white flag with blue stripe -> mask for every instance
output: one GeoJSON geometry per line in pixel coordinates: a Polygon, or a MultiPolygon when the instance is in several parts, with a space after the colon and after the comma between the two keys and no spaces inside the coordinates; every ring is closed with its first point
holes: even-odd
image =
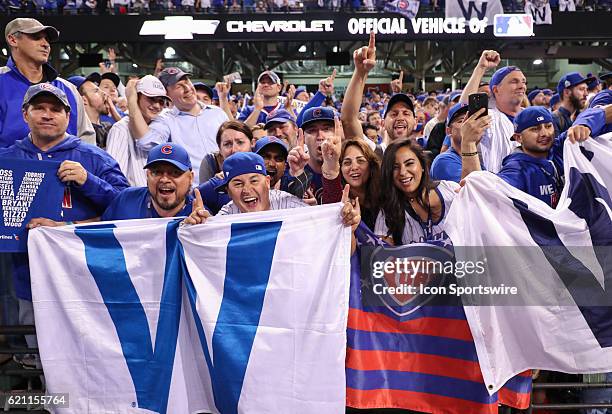
{"type": "Polygon", "coordinates": [[[542,369],[574,373],[612,372],[612,262],[610,252],[612,245],[612,202],[609,190],[612,186],[612,133],[579,144],[564,143],[565,186],[556,209],[512,187],[491,173],[483,172],[471,174],[454,202],[447,218],[447,231],[456,248],[457,260],[472,260],[475,249],[457,249],[458,246],[484,246],[483,250],[497,248],[496,252],[508,252],[511,248],[498,246],[523,246],[520,255],[499,254],[487,256],[487,272],[500,276],[505,285],[518,287],[518,293],[529,306],[498,305],[494,306],[466,306],[465,310],[476,345],[483,376],[490,392],[496,392],[508,379],[527,369],[542,369]]]}
{"type": "Polygon", "coordinates": [[[344,367],[348,297],[350,231],[341,225],[338,205],[215,218],[205,225],[179,229],[177,220],[149,219],[60,228],[39,228],[31,232],[29,244],[33,299],[40,353],[49,392],[70,393],[70,407],[55,411],[75,413],[188,413],[201,412],[224,413],[281,412],[292,413],[341,413],[344,406],[344,367]],[[183,256],[178,234],[185,246],[183,256]],[[185,262],[193,274],[187,275],[185,262]]]}

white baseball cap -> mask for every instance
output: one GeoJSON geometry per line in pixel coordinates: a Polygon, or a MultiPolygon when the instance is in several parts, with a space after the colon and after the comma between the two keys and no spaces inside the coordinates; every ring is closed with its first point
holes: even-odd
{"type": "Polygon", "coordinates": [[[168,96],[165,88],[161,81],[156,77],[152,75],[146,75],[137,82],[136,88],[137,92],[149,97],[163,97],[169,100],[171,99],[168,96]]]}

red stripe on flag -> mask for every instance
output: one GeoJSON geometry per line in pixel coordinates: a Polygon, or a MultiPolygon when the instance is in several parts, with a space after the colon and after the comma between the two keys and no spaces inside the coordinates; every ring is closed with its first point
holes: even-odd
{"type": "Polygon", "coordinates": [[[531,393],[518,393],[511,390],[507,388],[502,387],[498,392],[499,403],[518,409],[526,409],[529,407],[531,398],[531,393]]]}
{"type": "Polygon", "coordinates": [[[394,319],[388,316],[376,313],[362,311],[357,309],[349,308],[348,328],[358,330],[374,332],[401,333],[399,334],[413,333],[469,341],[473,341],[467,320],[427,317],[401,322],[394,319]]]}
{"type": "Polygon", "coordinates": [[[498,414],[498,406],[497,402],[489,404],[481,404],[465,400],[437,395],[417,392],[382,389],[365,391],[351,388],[347,388],[347,406],[363,409],[374,408],[392,408],[407,409],[436,414],[498,414]]]}
{"type": "Polygon", "coordinates": [[[370,350],[356,350],[348,348],[347,355],[346,368],[364,371],[373,370],[389,370],[421,373],[454,378],[482,383],[484,382],[478,362],[474,362],[439,356],[413,353],[370,350]]]}

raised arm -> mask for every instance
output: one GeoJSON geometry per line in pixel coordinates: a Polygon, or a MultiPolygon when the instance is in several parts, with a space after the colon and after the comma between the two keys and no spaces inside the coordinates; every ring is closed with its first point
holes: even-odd
{"type": "Polygon", "coordinates": [[[499,53],[493,50],[484,50],[470,78],[464,88],[460,100],[461,103],[468,103],[468,98],[470,94],[477,93],[481,81],[487,70],[496,68],[499,64],[501,59],[499,53]]]}
{"type": "Polygon", "coordinates": [[[365,85],[369,71],[375,67],[376,63],[376,57],[375,36],[374,32],[371,32],[368,46],[362,47],[354,51],[353,58],[355,65],[355,69],[346,91],[343,103],[341,118],[343,129],[344,129],[345,139],[360,139],[364,136],[361,124],[358,118],[359,109],[362,101],[365,85]]]}

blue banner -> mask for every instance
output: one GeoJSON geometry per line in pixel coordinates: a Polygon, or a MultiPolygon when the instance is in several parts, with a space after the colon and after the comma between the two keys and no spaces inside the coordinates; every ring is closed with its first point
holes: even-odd
{"type": "Polygon", "coordinates": [[[2,219],[0,223],[0,252],[27,252],[27,231],[26,226],[32,218],[43,217],[60,218],[64,186],[56,174],[60,164],[59,162],[3,158],[0,168],[0,212],[2,219]]]}

